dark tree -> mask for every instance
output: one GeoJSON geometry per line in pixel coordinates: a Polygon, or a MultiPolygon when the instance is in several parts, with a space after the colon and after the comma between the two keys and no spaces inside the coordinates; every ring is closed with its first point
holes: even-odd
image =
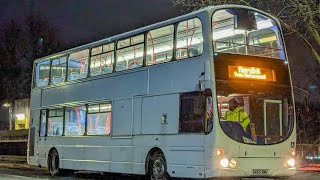
{"type": "Polygon", "coordinates": [[[0,40],[0,78],[1,84],[0,88],[1,92],[0,99],[5,99],[11,101],[17,99],[30,97],[30,94],[33,65],[33,61],[38,58],[57,52],[61,46],[56,36],[56,31],[42,15],[38,14],[33,14],[25,18],[27,19],[20,26],[12,20],[1,25],[0,40]]]}
{"type": "Polygon", "coordinates": [[[0,99],[13,99],[17,96],[18,90],[19,78],[21,75],[21,71],[19,61],[20,57],[21,59],[22,51],[21,41],[20,38],[22,33],[22,29],[12,20],[9,22],[5,23],[1,26],[0,35],[0,58],[1,56],[0,63],[0,88],[1,92],[0,99]]]}

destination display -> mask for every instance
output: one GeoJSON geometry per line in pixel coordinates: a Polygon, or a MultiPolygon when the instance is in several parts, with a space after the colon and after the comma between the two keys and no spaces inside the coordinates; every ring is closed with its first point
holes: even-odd
{"type": "Polygon", "coordinates": [[[267,81],[276,82],[276,74],[274,70],[270,69],[254,67],[238,66],[229,65],[228,68],[229,78],[234,79],[249,79],[256,80],[267,81]]]}

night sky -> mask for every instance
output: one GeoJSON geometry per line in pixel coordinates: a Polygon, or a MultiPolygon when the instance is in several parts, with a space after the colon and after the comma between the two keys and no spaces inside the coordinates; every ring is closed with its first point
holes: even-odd
{"type": "MultiPolygon", "coordinates": [[[[177,16],[186,13],[181,11],[181,7],[173,7],[172,0],[23,0],[0,0],[0,24],[11,19],[22,22],[26,16],[32,12],[40,12],[58,31],[58,36],[60,41],[66,44],[77,44],[83,42],[89,42],[108,37],[141,27],[177,16]]],[[[307,90],[312,90],[309,88],[313,85],[306,76],[306,71],[314,71],[313,67],[318,64],[306,47],[302,46],[303,42],[298,39],[287,38],[286,41],[292,73],[296,80],[294,84],[307,90]]]]}
{"type": "Polygon", "coordinates": [[[94,39],[107,37],[157,22],[174,17],[182,13],[178,8],[174,8],[171,0],[44,0],[0,0],[0,23],[12,19],[19,21],[23,21],[24,17],[28,15],[32,11],[39,12],[46,17],[51,24],[58,29],[59,36],[61,40],[85,42],[94,39]]]}

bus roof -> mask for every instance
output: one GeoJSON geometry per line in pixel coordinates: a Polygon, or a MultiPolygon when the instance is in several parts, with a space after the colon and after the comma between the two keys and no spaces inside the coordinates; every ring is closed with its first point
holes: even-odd
{"type": "Polygon", "coordinates": [[[199,10],[183,15],[173,18],[149,25],[143,27],[119,34],[106,38],[86,44],[69,49],[56,53],[43,57],[39,58],[34,61],[35,63],[44,60],[69,54],[85,49],[102,45],[108,43],[114,42],[131,36],[141,34],[147,31],[175,23],[185,19],[189,19],[189,18],[198,16],[201,14],[213,12],[213,11],[218,9],[235,8],[244,8],[253,10],[266,15],[270,17],[276,21],[279,26],[280,26],[280,24],[278,20],[271,15],[255,8],[247,6],[231,4],[227,5],[209,6],[207,7],[199,10]]]}

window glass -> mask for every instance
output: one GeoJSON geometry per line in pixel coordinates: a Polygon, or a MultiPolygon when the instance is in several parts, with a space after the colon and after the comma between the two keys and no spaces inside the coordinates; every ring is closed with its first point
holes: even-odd
{"type": "Polygon", "coordinates": [[[68,80],[75,80],[83,78],[86,78],[88,73],[88,62],[89,50],[87,49],[82,51],[81,51],[71,54],[70,55],[68,59],[68,80]]]}
{"type": "Polygon", "coordinates": [[[114,50],[114,44],[110,44],[106,45],[98,47],[92,49],[92,54],[91,59],[90,70],[91,76],[96,76],[98,75],[111,73],[113,71],[114,55],[113,48],[114,50]]]}
{"type": "Polygon", "coordinates": [[[172,25],[164,27],[155,30],[149,31],[147,37],[148,37],[147,42],[147,49],[146,64],[149,65],[156,64],[169,61],[172,59],[173,47],[173,39],[174,27],[175,26],[172,25]]]}
{"type": "Polygon", "coordinates": [[[224,132],[231,138],[239,142],[253,144],[273,144],[278,143],[286,139],[290,135],[290,131],[293,120],[293,107],[291,97],[291,90],[289,86],[280,86],[276,85],[268,89],[260,89],[256,92],[251,83],[236,84],[242,88],[235,88],[235,82],[229,82],[218,82],[217,87],[218,110],[220,119],[220,124],[224,132]]]}
{"type": "Polygon", "coordinates": [[[87,118],[87,121],[88,135],[108,135],[110,134],[111,114],[111,104],[99,104],[101,105],[97,105],[89,106],[87,118]]]}
{"type": "Polygon", "coordinates": [[[202,54],[203,50],[203,42],[202,27],[200,19],[196,18],[181,22],[178,25],[177,31],[176,58],[179,59],[197,56],[202,54]]]}
{"type": "Polygon", "coordinates": [[[242,9],[227,9],[225,10],[220,10],[214,13],[212,19],[213,45],[215,52],[229,53],[244,54],[277,58],[284,59],[285,57],[281,43],[281,40],[278,38],[280,33],[279,29],[276,24],[273,20],[259,13],[248,10],[242,9]]]}
{"type": "Polygon", "coordinates": [[[46,113],[47,115],[46,110],[41,110],[40,113],[41,113],[40,126],[40,136],[45,136],[46,134],[46,127],[47,123],[46,120],[47,118],[46,113]]]}
{"type": "Polygon", "coordinates": [[[36,64],[36,86],[39,87],[47,86],[49,83],[50,66],[50,60],[47,60],[36,64]]]}
{"type": "Polygon", "coordinates": [[[66,69],[66,57],[61,57],[52,60],[51,75],[51,84],[57,84],[65,81],[66,69]]]}
{"type": "Polygon", "coordinates": [[[89,105],[88,112],[89,113],[98,113],[100,110],[100,105],[91,105],[90,107],[89,105]]]}
{"type": "Polygon", "coordinates": [[[86,108],[85,106],[81,107],[74,107],[66,108],[65,121],[65,127],[66,125],[65,131],[65,135],[84,135],[85,127],[86,108]]]}
{"type": "Polygon", "coordinates": [[[144,35],[137,35],[139,36],[134,36],[127,39],[122,40],[118,41],[117,47],[118,49],[130,46],[137,44],[143,43],[144,41],[144,35]]]}
{"type": "Polygon", "coordinates": [[[107,52],[115,50],[114,49],[114,43],[110,43],[110,44],[103,45],[103,52],[107,52]]]}
{"type": "Polygon", "coordinates": [[[271,29],[262,29],[262,30],[254,32],[252,32],[248,34],[249,40],[249,46],[248,53],[250,54],[254,54],[260,56],[267,56],[276,58],[280,57],[280,49],[279,45],[277,41],[277,36],[275,31],[271,29]]]}
{"type": "Polygon", "coordinates": [[[134,68],[141,67],[143,63],[144,43],[144,35],[140,35],[138,36],[133,37],[123,40],[119,41],[117,45],[117,54],[116,71],[120,71],[134,68]]]}
{"type": "MultiPolygon", "coordinates": [[[[180,99],[180,115],[179,132],[182,133],[201,133],[205,132],[206,114],[207,110],[206,109],[206,98],[203,92],[188,92],[190,93],[185,93],[181,94],[180,99]]],[[[211,125],[209,126],[212,126],[212,122],[211,125]]]]}
{"type": "Polygon", "coordinates": [[[57,136],[62,135],[63,131],[63,109],[57,109],[53,110],[49,110],[48,123],[48,136],[57,136]]]}

